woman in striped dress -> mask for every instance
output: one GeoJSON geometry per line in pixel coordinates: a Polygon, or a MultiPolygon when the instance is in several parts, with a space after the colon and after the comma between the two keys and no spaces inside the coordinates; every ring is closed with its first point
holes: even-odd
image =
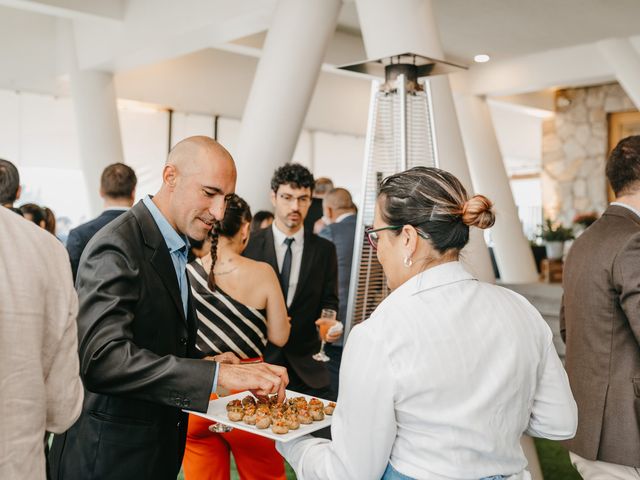
{"type": "MultiPolygon", "coordinates": [[[[237,195],[230,195],[223,220],[215,224],[210,236],[210,252],[188,264],[187,269],[198,320],[197,347],[208,356],[231,352],[243,361],[260,361],[268,341],[282,347],[289,339],[290,325],[283,296],[275,273],[270,265],[246,258],[241,255],[248,241],[251,216],[249,205],[237,195]]],[[[210,432],[211,422],[196,416],[190,416],[187,441],[183,463],[186,480],[228,480],[230,476],[230,452],[233,454],[242,480],[285,479],[283,458],[276,452],[273,441],[235,429],[225,433],[210,432]]]]}

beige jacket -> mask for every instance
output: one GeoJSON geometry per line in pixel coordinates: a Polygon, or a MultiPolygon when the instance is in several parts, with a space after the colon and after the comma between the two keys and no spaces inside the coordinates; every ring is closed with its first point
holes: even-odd
{"type": "Polygon", "coordinates": [[[568,449],[585,458],[630,466],[640,467],[640,217],[625,207],[611,205],[600,219],[591,226],[574,242],[566,261],[563,280],[564,294],[561,313],[561,332],[566,340],[566,367],[574,396],[578,406],[578,430],[574,439],[567,442],[568,449]]]}
{"type": "Polygon", "coordinates": [[[72,425],[80,413],[83,396],[83,390],[79,374],[77,347],[77,296],[73,287],[69,259],[63,246],[54,236],[6,208],[0,207],[0,479],[45,479],[44,439],[45,431],[62,433],[72,425]]]}

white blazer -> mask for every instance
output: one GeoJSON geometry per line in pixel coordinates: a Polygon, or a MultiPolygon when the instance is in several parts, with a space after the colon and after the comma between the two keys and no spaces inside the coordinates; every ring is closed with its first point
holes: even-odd
{"type": "Polygon", "coordinates": [[[414,478],[445,480],[479,478],[495,475],[529,478],[520,440],[523,433],[556,440],[572,438],[577,427],[577,411],[566,374],[554,348],[549,327],[532,305],[520,295],[501,287],[477,281],[457,262],[450,262],[427,270],[404,283],[383,301],[368,320],[352,330],[345,349],[340,376],[340,393],[332,424],[332,441],[307,437],[277,446],[302,480],[380,479],[389,461],[399,472],[414,478]]]}
{"type": "Polygon", "coordinates": [[[79,374],[76,319],[78,306],[77,296],[73,286],[69,257],[63,245],[51,234],[0,205],[0,479],[45,479],[44,432],[61,433],[68,429],[79,416],[83,399],[83,389],[79,374]]]}

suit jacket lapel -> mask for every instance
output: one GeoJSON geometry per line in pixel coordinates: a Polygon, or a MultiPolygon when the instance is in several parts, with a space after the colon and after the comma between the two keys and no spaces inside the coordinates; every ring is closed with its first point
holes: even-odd
{"type": "Polygon", "coordinates": [[[152,216],[141,200],[132,208],[133,212],[137,219],[141,229],[145,243],[149,248],[149,261],[156,271],[162,282],[169,293],[176,307],[183,322],[187,325],[187,320],[185,316],[178,282],[176,272],[165,241],[152,216]]]}
{"type": "Polygon", "coordinates": [[[314,239],[313,235],[309,233],[305,230],[304,242],[301,263],[299,276],[294,296],[292,300],[292,306],[299,295],[303,286],[307,282],[307,278],[310,274],[314,263],[314,256],[315,250],[313,247],[314,239]]]}
{"type": "Polygon", "coordinates": [[[263,248],[263,260],[270,264],[278,276],[280,274],[278,266],[275,248],[275,243],[272,229],[270,227],[265,229],[263,248]]]}

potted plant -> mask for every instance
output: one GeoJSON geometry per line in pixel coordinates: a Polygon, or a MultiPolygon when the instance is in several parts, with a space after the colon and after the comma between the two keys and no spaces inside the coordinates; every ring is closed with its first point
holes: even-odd
{"type": "Polygon", "coordinates": [[[559,222],[554,223],[548,218],[542,226],[540,238],[544,239],[547,256],[548,259],[561,259],[563,255],[565,241],[572,240],[574,237],[573,231],[571,227],[565,227],[559,222]]]}

